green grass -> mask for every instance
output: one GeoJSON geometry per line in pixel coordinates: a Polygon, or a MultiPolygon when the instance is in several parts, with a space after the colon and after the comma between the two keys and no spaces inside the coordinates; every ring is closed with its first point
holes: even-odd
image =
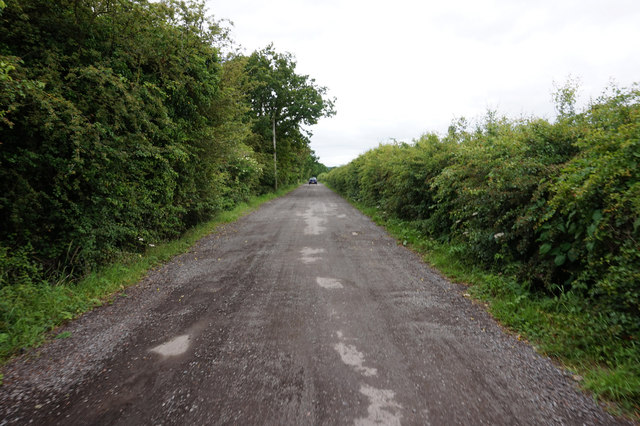
{"type": "Polygon", "coordinates": [[[45,282],[36,283],[27,282],[0,288],[0,366],[14,355],[40,345],[49,337],[62,338],[71,337],[68,333],[61,333],[52,337],[51,332],[61,325],[110,300],[118,293],[138,282],[153,268],[165,263],[174,256],[186,252],[198,240],[214,231],[219,225],[232,222],[257,208],[264,203],[287,193],[298,186],[294,185],[269,194],[253,198],[229,211],[222,212],[212,220],[190,229],[179,239],[151,247],[143,254],[124,254],[120,262],[104,267],[76,282],[61,281],[52,285],[45,282]]]}
{"type": "Polygon", "coordinates": [[[640,346],[635,340],[627,340],[617,337],[611,322],[581,297],[569,293],[551,296],[531,291],[526,283],[518,282],[513,275],[486,271],[465,261],[465,246],[435,241],[423,235],[414,223],[386,217],[376,209],[352,202],[354,206],[370,217],[376,223],[384,227],[401,244],[422,255],[425,261],[453,281],[467,285],[471,296],[487,305],[490,312],[499,322],[519,338],[529,341],[538,352],[552,358],[578,381],[580,386],[605,405],[613,414],[625,416],[640,422],[640,346]]]}

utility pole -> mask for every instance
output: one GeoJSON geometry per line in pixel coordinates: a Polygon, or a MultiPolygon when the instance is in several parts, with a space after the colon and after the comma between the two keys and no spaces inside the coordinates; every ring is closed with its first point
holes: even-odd
{"type": "Polygon", "coordinates": [[[273,113],[272,124],[273,144],[274,154],[273,152],[274,166],[274,186],[276,192],[278,188],[277,170],[277,166],[276,145],[276,131],[275,112],[273,113]]]}

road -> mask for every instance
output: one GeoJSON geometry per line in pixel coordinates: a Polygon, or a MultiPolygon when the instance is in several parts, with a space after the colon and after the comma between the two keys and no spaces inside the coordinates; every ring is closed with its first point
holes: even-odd
{"type": "Polygon", "coordinates": [[[616,420],[575,389],[575,383],[525,343],[504,332],[478,304],[465,297],[465,287],[449,283],[338,196],[322,185],[305,185],[201,240],[192,250],[149,274],[144,280],[111,303],[85,315],[65,328],[72,337],[56,340],[5,367],[5,383],[0,389],[0,424],[98,424],[121,425],[146,424],[330,425],[577,424],[616,424],[616,420]]]}

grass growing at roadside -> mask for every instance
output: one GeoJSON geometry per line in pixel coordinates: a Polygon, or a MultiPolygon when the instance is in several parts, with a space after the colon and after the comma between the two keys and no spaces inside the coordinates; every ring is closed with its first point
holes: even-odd
{"type": "Polygon", "coordinates": [[[510,273],[491,273],[465,261],[465,246],[435,241],[424,236],[414,223],[386,217],[378,209],[351,202],[360,210],[371,218],[374,222],[386,228],[399,242],[424,256],[424,260],[452,280],[469,285],[469,293],[475,298],[487,303],[490,312],[500,323],[532,344],[538,352],[551,357],[564,366],[582,386],[607,405],[613,413],[626,415],[640,421],[640,345],[634,340],[625,341],[615,338],[609,329],[610,325],[603,316],[588,305],[581,297],[566,292],[550,298],[531,291],[527,285],[519,282],[510,273]]]}
{"type": "MultiPolygon", "coordinates": [[[[0,288],[0,365],[6,362],[12,355],[40,344],[46,339],[47,334],[62,324],[106,302],[114,294],[138,282],[149,270],[186,251],[198,240],[215,230],[219,225],[232,222],[268,201],[292,191],[297,186],[291,186],[274,193],[252,198],[245,203],[241,203],[232,210],[222,212],[212,220],[195,227],[188,231],[179,239],[151,247],[143,254],[130,254],[117,263],[100,269],[77,282],[62,281],[52,285],[46,282],[17,284],[0,288]]],[[[61,333],[58,338],[70,337],[69,334],[61,333]]]]}

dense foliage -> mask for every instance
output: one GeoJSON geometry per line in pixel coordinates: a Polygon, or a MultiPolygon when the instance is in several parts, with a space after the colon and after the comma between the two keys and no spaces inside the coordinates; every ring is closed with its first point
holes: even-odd
{"type": "Polygon", "coordinates": [[[611,360],[617,356],[598,343],[604,337],[616,339],[633,354],[631,366],[639,362],[640,313],[640,91],[637,86],[627,89],[612,88],[578,114],[573,105],[574,89],[569,85],[558,92],[558,118],[553,122],[541,119],[509,120],[490,112],[478,125],[470,126],[464,119],[454,123],[443,137],[428,133],[412,144],[402,143],[380,146],[362,155],[347,165],[331,170],[324,178],[334,189],[366,206],[376,207],[383,216],[409,222],[425,236],[455,246],[464,260],[494,272],[515,274],[532,294],[550,298],[565,294],[581,302],[572,306],[597,319],[599,329],[581,330],[572,338],[573,346],[580,349],[600,347],[592,359],[611,360]]]}
{"type": "Polygon", "coordinates": [[[260,82],[253,86],[250,95],[252,106],[250,111],[255,136],[252,140],[252,147],[265,158],[273,155],[274,146],[272,142],[275,136],[277,146],[279,174],[276,168],[270,168],[263,173],[263,185],[277,187],[278,182],[288,184],[298,179],[301,173],[311,175],[317,171],[317,160],[309,148],[310,131],[301,125],[309,126],[317,123],[318,118],[335,114],[333,100],[325,97],[327,88],[315,85],[315,80],[305,75],[295,74],[296,63],[292,55],[277,53],[270,44],[265,49],[253,53],[247,60],[247,72],[253,81],[260,82]]]}
{"type": "Polygon", "coordinates": [[[292,119],[277,118],[284,132],[278,147],[283,183],[299,181],[321,167],[301,126],[312,124],[333,110],[324,88],[315,85],[309,77],[296,74],[293,56],[276,52],[272,47],[249,56],[240,55],[228,39],[226,30],[205,15],[203,1],[93,0],[8,0],[0,3],[0,231],[0,289],[82,274],[125,253],[142,252],[148,244],[176,237],[190,227],[256,193],[260,193],[273,186],[270,129],[261,129],[262,108],[258,108],[258,89],[270,85],[279,69],[272,63],[263,64],[260,73],[253,72],[255,59],[265,55],[285,59],[287,73],[277,78],[282,87],[299,87],[303,94],[292,97],[285,107],[292,119]]]}

